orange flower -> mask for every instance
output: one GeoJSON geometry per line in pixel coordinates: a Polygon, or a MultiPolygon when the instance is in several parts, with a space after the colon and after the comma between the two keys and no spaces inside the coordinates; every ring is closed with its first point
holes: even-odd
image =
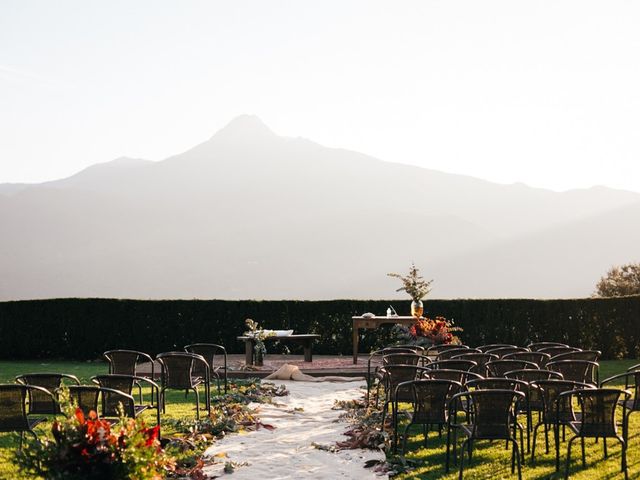
{"type": "Polygon", "coordinates": [[[80,425],[83,425],[85,422],[85,417],[83,412],[82,409],[78,408],[76,408],[75,413],[75,417],[80,425]]]}

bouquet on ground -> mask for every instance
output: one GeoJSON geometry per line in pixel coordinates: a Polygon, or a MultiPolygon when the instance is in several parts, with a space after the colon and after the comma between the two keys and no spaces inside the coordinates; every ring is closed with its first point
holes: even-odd
{"type": "Polygon", "coordinates": [[[261,358],[266,355],[266,349],[265,340],[270,337],[275,336],[275,333],[272,331],[266,331],[262,328],[260,328],[257,322],[249,318],[245,320],[245,324],[249,331],[244,332],[244,335],[250,337],[254,339],[254,348],[256,356],[261,358]]]}
{"type": "Polygon", "coordinates": [[[411,326],[396,325],[394,328],[394,333],[398,341],[401,343],[413,344],[423,346],[427,346],[443,344],[461,344],[461,340],[454,333],[463,331],[463,329],[454,325],[454,321],[439,316],[434,319],[426,318],[420,318],[411,326]]]}

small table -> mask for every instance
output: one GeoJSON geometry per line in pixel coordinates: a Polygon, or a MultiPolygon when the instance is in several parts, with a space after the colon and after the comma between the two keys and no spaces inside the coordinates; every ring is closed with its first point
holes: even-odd
{"type": "MultiPolygon", "coordinates": [[[[278,336],[271,336],[266,338],[265,341],[276,341],[299,343],[303,344],[304,354],[304,362],[312,362],[312,345],[314,340],[320,338],[320,335],[316,334],[296,334],[298,335],[278,336]]],[[[253,365],[254,363],[255,341],[253,337],[245,336],[239,336],[237,339],[245,342],[245,361],[246,365],[253,365]]]]}
{"type": "Polygon", "coordinates": [[[410,326],[416,322],[416,317],[412,316],[393,316],[389,317],[385,316],[364,317],[360,316],[352,316],[353,326],[353,363],[357,365],[358,355],[358,346],[359,340],[358,329],[377,329],[383,324],[400,324],[410,326]]]}

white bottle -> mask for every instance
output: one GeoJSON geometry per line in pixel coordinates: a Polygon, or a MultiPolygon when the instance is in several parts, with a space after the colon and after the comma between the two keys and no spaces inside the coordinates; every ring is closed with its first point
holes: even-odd
{"type": "Polygon", "coordinates": [[[389,317],[393,316],[392,315],[392,313],[391,308],[388,308],[386,312],[386,316],[389,317]]]}

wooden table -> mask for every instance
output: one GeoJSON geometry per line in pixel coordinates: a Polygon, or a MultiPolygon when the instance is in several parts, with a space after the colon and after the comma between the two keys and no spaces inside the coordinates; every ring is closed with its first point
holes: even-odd
{"type": "Polygon", "coordinates": [[[356,316],[352,316],[353,326],[353,363],[357,365],[358,355],[359,329],[377,329],[384,324],[400,324],[408,326],[413,325],[416,321],[416,317],[410,316],[393,316],[389,317],[383,316],[368,317],[356,316]]]}
{"type": "MultiPolygon", "coordinates": [[[[320,338],[320,335],[316,334],[296,334],[298,335],[278,336],[271,336],[266,338],[265,341],[276,341],[299,343],[303,344],[304,354],[304,362],[312,362],[312,345],[314,340],[320,338]]],[[[239,336],[237,339],[245,342],[245,361],[246,365],[253,365],[255,356],[255,340],[253,337],[245,336],[239,336]]]]}

